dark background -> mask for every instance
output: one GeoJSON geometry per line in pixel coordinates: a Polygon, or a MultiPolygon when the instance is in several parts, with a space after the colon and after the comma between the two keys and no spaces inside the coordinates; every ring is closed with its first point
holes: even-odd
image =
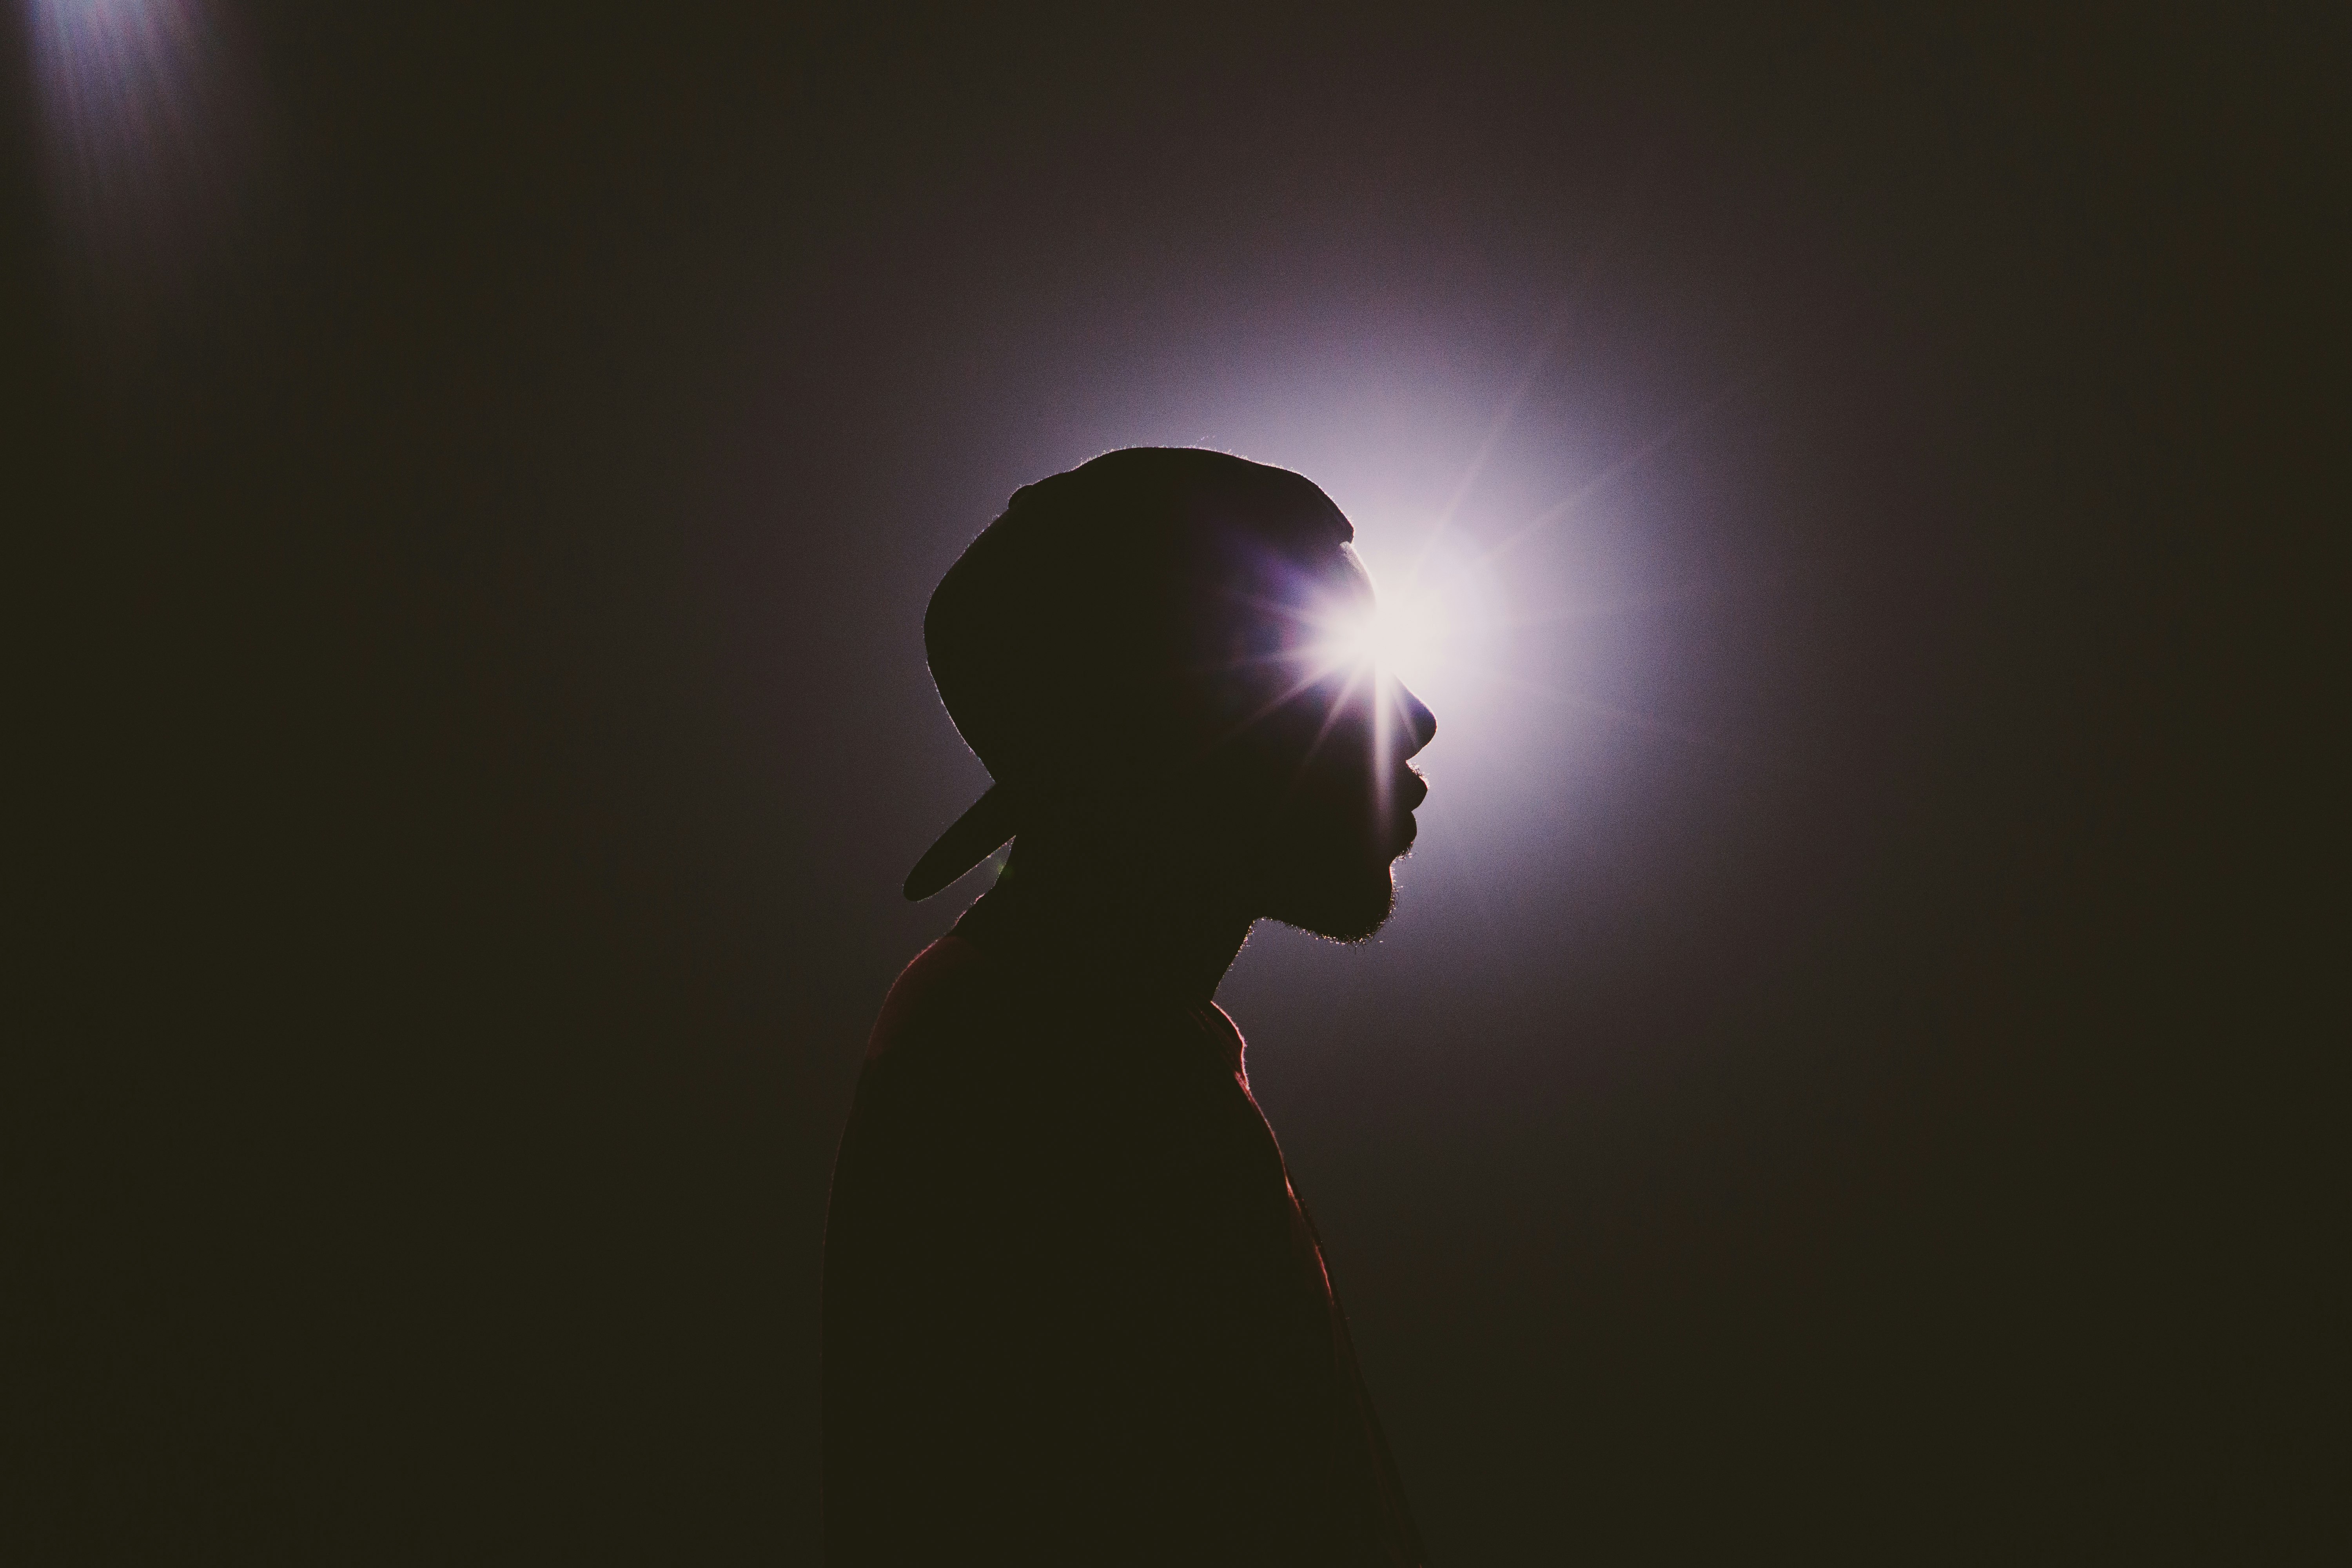
{"type": "Polygon", "coordinates": [[[817,1266],[828,1168],[867,1023],[894,972],[971,893],[905,907],[898,879],[982,781],[929,692],[918,627],[930,584],[1015,486],[1119,444],[1202,441],[1303,468],[1379,536],[1441,510],[1549,331],[1558,332],[1457,521],[1487,541],[1608,474],[1514,569],[1505,675],[1439,691],[1432,810],[1391,931],[1362,951],[1261,933],[1223,992],[1333,1261],[1434,1562],[2320,1560],[2345,1542],[2341,1040],[2341,800],[2332,770],[2343,585],[2315,550],[2344,521],[2319,468],[2343,437],[2341,8],[1748,16],[1188,8],[978,14],[215,5],[146,194],[81,187],[36,88],[33,5],[8,33],[14,889],[6,1264],[35,1329],[9,1338],[9,1561],[814,1561],[817,1266]]]}

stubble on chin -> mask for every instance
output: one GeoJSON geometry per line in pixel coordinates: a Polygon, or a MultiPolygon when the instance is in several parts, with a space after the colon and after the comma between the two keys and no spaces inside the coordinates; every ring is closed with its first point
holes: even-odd
{"type": "Polygon", "coordinates": [[[1385,865],[1377,873],[1330,881],[1311,889],[1296,889],[1297,896],[1278,901],[1267,911],[1272,919],[1319,937],[1344,943],[1360,942],[1373,936],[1390,919],[1396,904],[1392,875],[1385,865]]]}

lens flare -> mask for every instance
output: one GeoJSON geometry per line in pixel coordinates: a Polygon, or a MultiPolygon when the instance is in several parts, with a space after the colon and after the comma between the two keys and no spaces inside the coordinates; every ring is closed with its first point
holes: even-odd
{"type": "Polygon", "coordinates": [[[1399,590],[1381,593],[1370,604],[1349,605],[1327,616],[1314,651],[1327,667],[1370,670],[1411,684],[1440,654],[1444,638],[1444,607],[1433,594],[1415,591],[1417,584],[1407,584],[1399,590]]]}
{"type": "Polygon", "coordinates": [[[237,71],[211,0],[26,0],[51,203],[76,282],[82,292],[121,299],[180,275],[226,238],[238,193],[236,174],[248,127],[237,71]]]}
{"type": "Polygon", "coordinates": [[[1306,649],[1311,668],[1322,675],[1360,672],[1383,685],[1401,684],[1433,704],[1465,703],[1483,696],[1484,672],[1496,656],[1490,645],[1508,620],[1486,564],[1466,541],[1429,522],[1400,525],[1376,515],[1363,518],[1353,553],[1365,570],[1367,593],[1325,605],[1313,618],[1306,649]]]}

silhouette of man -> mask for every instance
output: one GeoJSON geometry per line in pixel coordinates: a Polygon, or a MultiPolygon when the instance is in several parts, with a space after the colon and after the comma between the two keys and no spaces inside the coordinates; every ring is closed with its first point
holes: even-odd
{"type": "Polygon", "coordinates": [[[1406,764],[1435,731],[1429,710],[1371,667],[1354,631],[1372,600],[1346,517],[1301,476],[1205,450],[1127,449],[1024,488],[946,574],[925,616],[926,651],[945,707],[996,782],[917,864],[905,892],[928,898],[1011,837],[1014,849],[999,882],[899,976],[875,1027],[835,1173],[825,1253],[824,1401],[826,1546],[833,1563],[1419,1564],[1422,1554],[1313,1232],[1246,1083],[1241,1036],[1211,994],[1260,917],[1347,941],[1370,935],[1391,910],[1391,863],[1409,847],[1425,784],[1406,764]]]}

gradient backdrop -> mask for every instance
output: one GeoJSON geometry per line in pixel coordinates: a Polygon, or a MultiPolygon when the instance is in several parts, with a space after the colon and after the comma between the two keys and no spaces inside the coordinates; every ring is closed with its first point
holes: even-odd
{"type": "Polygon", "coordinates": [[[1262,931],[1223,990],[1351,1313],[1434,1563],[2289,1561],[2343,1521],[2341,1188],[2322,1173],[2340,1104],[2316,1058],[2341,1045],[2303,988],[2341,966],[2340,860],[2316,828],[2341,596],[2299,552],[2342,520],[2314,490],[2344,409],[2323,200],[2344,16],[1844,15],[1225,8],[948,14],[18,0],[10,41],[11,533],[22,894],[8,1268],[43,1327],[7,1352],[25,1445],[1,1481],[10,1562],[813,1562],[819,1254],[828,1169],[870,1016],[895,972],[981,885],[909,908],[898,879],[984,782],[930,691],[919,626],[931,584],[1017,486],[1122,444],[1205,444],[1305,471],[1355,518],[1375,572],[1448,617],[1415,680],[1442,720],[1398,919],[1360,950],[1262,931]]]}

